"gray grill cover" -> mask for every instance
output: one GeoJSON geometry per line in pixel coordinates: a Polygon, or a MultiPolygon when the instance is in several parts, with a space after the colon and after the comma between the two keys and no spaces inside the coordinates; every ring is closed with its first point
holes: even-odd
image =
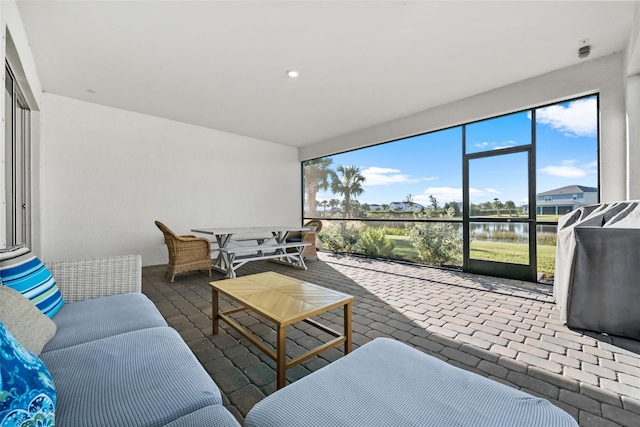
{"type": "Polygon", "coordinates": [[[585,206],[561,217],[558,223],[558,236],[554,285],[554,294],[561,321],[569,327],[594,331],[640,340],[640,226],[640,206],[638,200],[585,206]]]}

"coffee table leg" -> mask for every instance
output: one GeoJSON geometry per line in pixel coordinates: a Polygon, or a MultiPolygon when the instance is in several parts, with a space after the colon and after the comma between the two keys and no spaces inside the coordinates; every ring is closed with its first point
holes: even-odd
{"type": "Polygon", "coordinates": [[[217,335],[219,332],[219,325],[218,314],[219,308],[218,295],[218,291],[213,288],[212,289],[212,317],[213,335],[217,335]]]}
{"type": "Polygon", "coordinates": [[[345,345],[345,349],[344,353],[347,354],[352,351],[352,330],[351,326],[352,320],[351,302],[344,305],[344,335],[346,338],[345,345]]]}
{"type": "Polygon", "coordinates": [[[286,381],[286,326],[277,326],[277,342],[276,347],[277,359],[276,363],[277,367],[277,389],[284,388],[286,381]]]}

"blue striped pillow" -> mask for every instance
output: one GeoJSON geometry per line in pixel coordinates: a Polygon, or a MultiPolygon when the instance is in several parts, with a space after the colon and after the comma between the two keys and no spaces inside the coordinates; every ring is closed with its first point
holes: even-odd
{"type": "Polygon", "coordinates": [[[39,310],[50,318],[61,308],[64,303],[56,282],[51,273],[41,261],[25,246],[18,246],[0,251],[0,279],[4,285],[16,290],[34,303],[39,310]]]}

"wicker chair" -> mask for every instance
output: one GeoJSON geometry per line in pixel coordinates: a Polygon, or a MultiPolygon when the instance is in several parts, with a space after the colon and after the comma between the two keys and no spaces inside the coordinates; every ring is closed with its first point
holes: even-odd
{"type": "Polygon", "coordinates": [[[185,235],[179,236],[172,231],[165,225],[159,221],[155,221],[156,226],[161,230],[164,235],[166,244],[168,249],[169,260],[165,276],[170,273],[172,284],[174,281],[175,275],[179,273],[198,270],[207,270],[211,278],[212,263],[211,256],[211,248],[209,240],[190,235],[185,235]]]}
{"type": "Polygon", "coordinates": [[[315,230],[307,231],[305,232],[291,233],[287,239],[288,242],[299,241],[306,243],[310,243],[305,248],[302,253],[302,257],[305,258],[309,256],[314,256],[317,260],[318,258],[316,246],[316,238],[317,234],[322,230],[322,221],[314,219],[307,222],[304,226],[311,227],[315,227],[315,230]]]}

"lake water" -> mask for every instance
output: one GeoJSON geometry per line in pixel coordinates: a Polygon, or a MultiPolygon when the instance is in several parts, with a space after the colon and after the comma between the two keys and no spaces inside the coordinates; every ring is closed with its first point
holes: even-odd
{"type": "MultiPolygon", "coordinates": [[[[523,223],[470,223],[470,232],[477,234],[485,234],[492,235],[495,231],[508,232],[513,232],[524,241],[528,240],[529,224],[523,223]]],[[[543,225],[537,225],[537,233],[546,232],[555,234],[557,231],[557,226],[543,225]]]]}

